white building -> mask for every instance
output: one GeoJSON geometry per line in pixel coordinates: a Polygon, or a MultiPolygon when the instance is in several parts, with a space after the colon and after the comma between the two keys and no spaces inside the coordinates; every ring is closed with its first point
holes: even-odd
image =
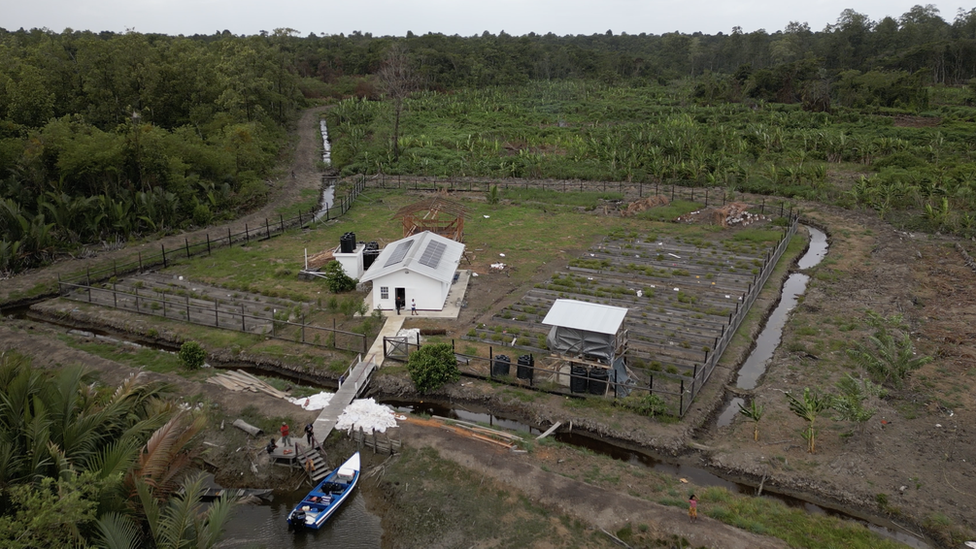
{"type": "Polygon", "coordinates": [[[340,252],[342,246],[335,248],[333,255],[334,259],[339,262],[342,267],[345,274],[351,278],[359,280],[362,276],[364,271],[364,261],[363,254],[365,247],[365,243],[359,243],[353,252],[347,253],[340,252]]]}
{"type": "Polygon", "coordinates": [[[417,310],[442,310],[454,279],[454,276],[465,248],[463,244],[427,231],[390,243],[383,249],[375,261],[361,278],[361,282],[373,281],[373,309],[394,310],[398,300],[402,308],[409,315],[411,300],[415,300],[417,310]]]}

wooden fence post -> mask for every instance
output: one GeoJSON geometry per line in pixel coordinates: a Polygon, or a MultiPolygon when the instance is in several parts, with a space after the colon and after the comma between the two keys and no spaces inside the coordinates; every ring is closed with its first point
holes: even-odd
{"type": "Polygon", "coordinates": [[[162,256],[164,268],[168,267],[167,266],[166,256],[165,249],[164,245],[161,244],[162,256]]]}

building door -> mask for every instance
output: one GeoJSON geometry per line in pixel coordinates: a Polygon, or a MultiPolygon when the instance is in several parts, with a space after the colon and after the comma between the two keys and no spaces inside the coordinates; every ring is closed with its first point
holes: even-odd
{"type": "Polygon", "coordinates": [[[405,298],[405,288],[395,288],[395,293],[394,291],[396,308],[400,311],[406,307],[405,298]]]}

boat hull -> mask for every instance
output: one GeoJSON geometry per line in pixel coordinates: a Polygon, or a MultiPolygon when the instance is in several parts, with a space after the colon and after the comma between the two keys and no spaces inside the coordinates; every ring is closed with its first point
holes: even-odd
{"type": "Polygon", "coordinates": [[[322,528],[338,509],[350,496],[359,479],[361,464],[358,451],[342,465],[328,475],[289,513],[287,520],[290,528],[299,531],[307,529],[312,529],[316,530],[322,528]]]}

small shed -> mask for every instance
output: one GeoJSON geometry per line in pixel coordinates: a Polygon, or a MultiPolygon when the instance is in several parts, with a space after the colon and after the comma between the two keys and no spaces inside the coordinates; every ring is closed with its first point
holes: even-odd
{"type": "Polygon", "coordinates": [[[373,283],[373,309],[394,310],[398,302],[402,309],[409,311],[411,300],[415,301],[418,310],[442,310],[453,282],[456,271],[465,248],[463,244],[429,231],[425,231],[391,243],[384,248],[359,281],[373,283]]]}
{"type": "Polygon", "coordinates": [[[608,367],[626,350],[627,333],[622,324],[629,309],[567,299],[557,299],[541,323],[552,327],[547,337],[547,345],[552,352],[568,357],[579,357],[586,361],[597,362],[608,367]]]}

